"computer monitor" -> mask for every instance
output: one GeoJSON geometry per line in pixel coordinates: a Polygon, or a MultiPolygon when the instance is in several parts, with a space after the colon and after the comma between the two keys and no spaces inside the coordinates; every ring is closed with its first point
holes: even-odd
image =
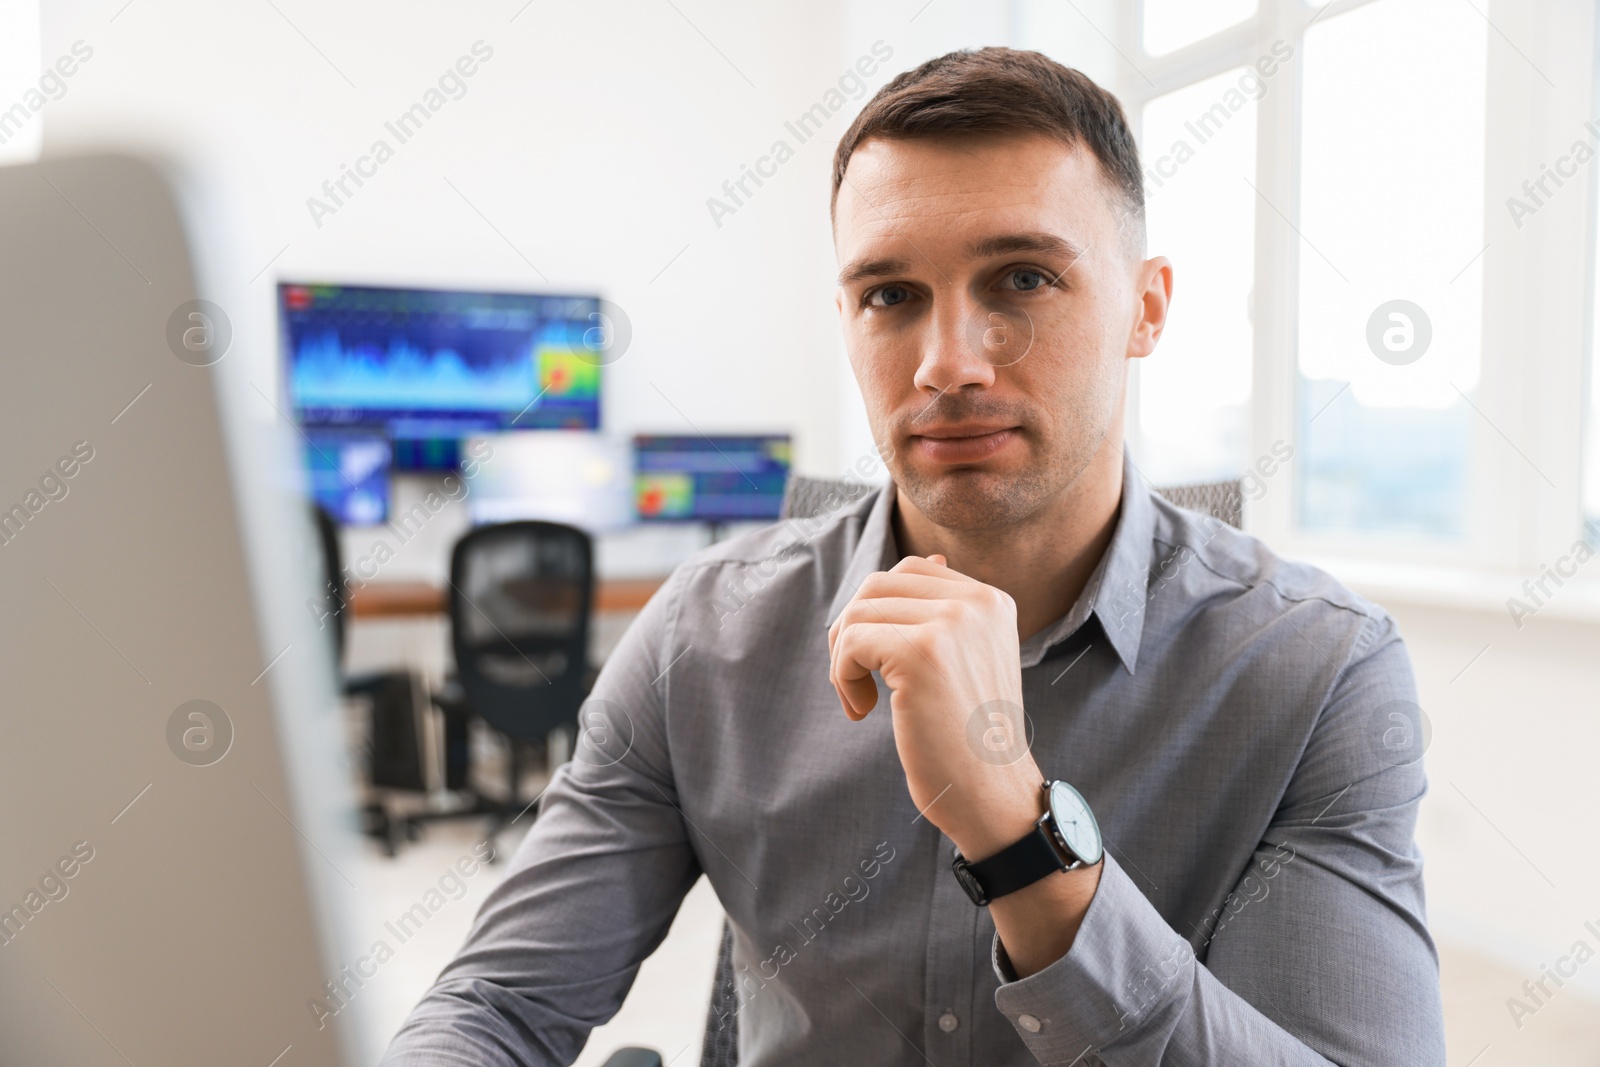
{"type": "Polygon", "coordinates": [[[346,525],[377,525],[387,520],[389,507],[389,476],[391,461],[391,442],[380,433],[355,432],[313,427],[304,430],[303,451],[310,496],[340,523],[346,525]]]}
{"type": "Polygon", "coordinates": [[[695,521],[717,523],[736,521],[768,521],[778,519],[791,463],[791,439],[787,434],[727,436],[667,436],[641,435],[634,438],[634,506],[640,521],[695,521]]]}
{"type": "Polygon", "coordinates": [[[436,472],[458,470],[461,464],[461,440],[456,437],[399,437],[392,440],[392,469],[401,472],[436,472]]]}
{"type": "Polygon", "coordinates": [[[481,523],[536,519],[566,523],[597,534],[622,529],[633,521],[629,495],[630,459],[627,442],[593,433],[558,431],[537,431],[489,435],[466,440],[466,454],[481,458],[469,482],[468,509],[472,522],[481,523]]]}
{"type": "Polygon", "coordinates": [[[266,424],[251,368],[261,365],[271,320],[250,299],[247,242],[228,238],[247,208],[223,201],[228,185],[118,156],[86,156],[0,168],[0,318],[5,330],[0,376],[0,508],[11,507],[0,527],[0,599],[11,622],[0,646],[6,729],[0,768],[0,1063],[84,1067],[255,1065],[347,1067],[376,1061],[363,1022],[375,993],[358,994],[331,1019],[317,1017],[313,1006],[367,954],[381,915],[358,902],[357,800],[348,776],[330,638],[307,608],[320,588],[317,542],[305,501],[291,488],[300,445],[291,427],[266,424]]]}
{"type": "Polygon", "coordinates": [[[288,400],[302,425],[383,425],[391,438],[428,440],[508,429],[598,430],[600,422],[600,348],[603,336],[599,297],[382,288],[344,285],[283,283],[279,287],[280,342],[288,400]]]}

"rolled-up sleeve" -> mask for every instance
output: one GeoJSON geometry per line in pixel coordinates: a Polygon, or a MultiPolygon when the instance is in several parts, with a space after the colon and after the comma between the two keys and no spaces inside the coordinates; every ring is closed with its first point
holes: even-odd
{"type": "Polygon", "coordinates": [[[659,945],[700,869],[685,830],[668,757],[662,675],[669,663],[681,571],[652,598],[609,659],[580,715],[580,737],[574,759],[560,770],[541,799],[538,817],[511,860],[506,876],[485,901],[462,948],[399,1031],[381,1062],[388,1067],[459,1065],[497,1067],[566,1064],[576,1059],[592,1029],[614,1016],[644,959],[659,945]]]}
{"type": "Polygon", "coordinates": [[[1099,886],[1069,953],[1027,979],[1012,980],[1001,944],[995,941],[995,964],[1002,981],[995,1002],[1041,1064],[1093,1063],[1185,1067],[1226,1063],[1408,1067],[1445,1064],[1437,953],[1425,925],[1421,858],[1413,839],[1417,808],[1426,787],[1420,758],[1400,765],[1380,741],[1391,709],[1416,702],[1409,659],[1390,619],[1374,616],[1332,689],[1276,815],[1221,908],[1189,938],[1173,929],[1108,852],[1099,886]]]}

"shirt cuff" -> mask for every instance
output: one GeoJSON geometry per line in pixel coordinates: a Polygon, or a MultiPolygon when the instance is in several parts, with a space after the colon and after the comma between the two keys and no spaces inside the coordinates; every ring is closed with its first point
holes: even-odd
{"type": "Polygon", "coordinates": [[[1010,1021],[1038,1063],[1067,1065],[1128,1039],[1158,1014],[1180,1013],[1193,986],[1195,959],[1191,945],[1170,927],[1108,852],[1096,891],[1068,954],[1026,979],[1017,979],[997,934],[992,948],[992,962],[1001,984],[994,997],[997,1008],[1010,1021]]]}

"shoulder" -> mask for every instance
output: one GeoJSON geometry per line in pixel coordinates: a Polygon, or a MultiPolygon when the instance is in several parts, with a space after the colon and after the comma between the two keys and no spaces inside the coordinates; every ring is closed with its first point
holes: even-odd
{"type": "Polygon", "coordinates": [[[718,621],[728,611],[759,603],[773,610],[797,610],[806,604],[828,604],[860,542],[867,517],[884,488],[862,484],[856,494],[841,497],[831,509],[815,516],[788,519],[747,531],[697,551],[676,568],[668,583],[678,603],[675,614],[718,621]]]}
{"type": "Polygon", "coordinates": [[[1207,515],[1184,509],[1152,494],[1154,517],[1152,539],[1151,604],[1155,604],[1166,587],[1184,595],[1169,599],[1168,603],[1186,603],[1192,613],[1221,613],[1236,622],[1274,629],[1282,626],[1302,631],[1302,639],[1331,656],[1336,648],[1342,663],[1361,657],[1387,638],[1397,637],[1394,621],[1381,606],[1354,592],[1325,570],[1280,556],[1258,538],[1207,515]]]}

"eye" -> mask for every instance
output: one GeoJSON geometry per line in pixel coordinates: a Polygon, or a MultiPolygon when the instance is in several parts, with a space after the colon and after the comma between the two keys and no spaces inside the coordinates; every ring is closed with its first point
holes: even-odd
{"type": "Polygon", "coordinates": [[[1041,271],[1030,268],[1021,268],[1010,271],[1006,276],[1011,288],[1020,291],[1031,291],[1044,287],[1049,284],[1049,278],[1041,271]]]}
{"type": "Polygon", "coordinates": [[[908,301],[911,297],[911,291],[904,286],[894,285],[886,285],[868,293],[864,301],[868,306],[877,307],[891,307],[908,301]]]}

